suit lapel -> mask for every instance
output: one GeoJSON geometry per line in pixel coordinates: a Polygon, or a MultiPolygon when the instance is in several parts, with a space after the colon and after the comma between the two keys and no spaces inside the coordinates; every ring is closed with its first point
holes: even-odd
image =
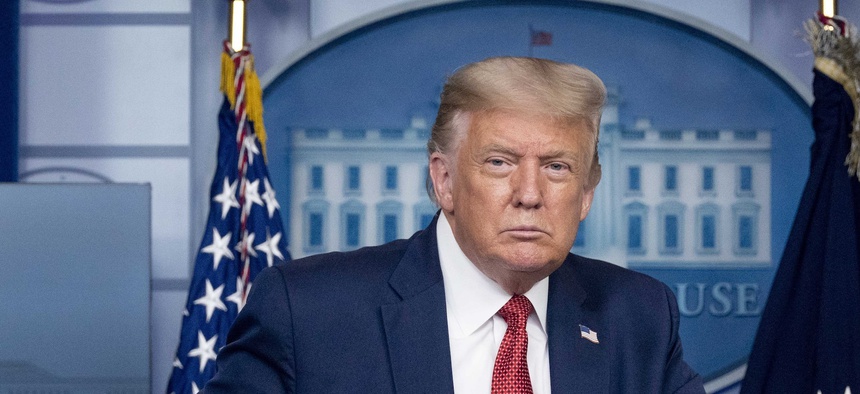
{"type": "Polygon", "coordinates": [[[392,291],[390,303],[382,306],[381,310],[396,392],[453,392],[453,383],[449,345],[445,296],[437,249],[434,220],[428,228],[415,235],[389,281],[392,291]]]}
{"type": "MultiPolygon", "coordinates": [[[[390,302],[382,306],[381,311],[396,392],[453,392],[453,386],[444,289],[438,255],[434,220],[428,228],[415,235],[389,281],[391,291],[390,302]]],[[[603,326],[597,310],[588,301],[588,294],[575,276],[576,258],[570,254],[566,262],[550,276],[547,325],[550,361],[551,387],[554,392],[577,393],[608,393],[610,387],[609,354],[611,338],[607,337],[608,328],[603,326]],[[599,345],[581,337],[580,323],[598,333],[599,345]]]]}
{"type": "Polygon", "coordinates": [[[552,392],[577,393],[600,393],[609,391],[609,340],[605,335],[608,331],[601,326],[597,311],[589,307],[588,295],[576,277],[575,270],[579,268],[575,264],[576,258],[570,254],[566,262],[550,276],[547,317],[551,383],[552,392]],[[597,332],[599,344],[595,344],[581,336],[580,324],[597,332]]]}

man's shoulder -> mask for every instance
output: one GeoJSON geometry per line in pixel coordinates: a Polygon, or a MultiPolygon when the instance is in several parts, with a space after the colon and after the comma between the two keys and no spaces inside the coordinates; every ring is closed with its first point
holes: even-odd
{"type": "Polygon", "coordinates": [[[377,274],[390,273],[394,269],[405,253],[409,244],[409,240],[398,240],[381,245],[365,247],[351,251],[339,252],[330,252],[312,255],[279,264],[275,268],[281,271],[285,278],[292,279],[300,279],[304,280],[316,277],[335,279],[352,277],[358,275],[365,277],[377,274]]]}
{"type": "Polygon", "coordinates": [[[656,302],[661,303],[667,302],[666,297],[670,291],[664,283],[650,276],[605,261],[593,259],[577,255],[570,255],[567,264],[567,268],[592,299],[597,298],[607,300],[621,300],[635,304],[656,302]]]}
{"type": "Polygon", "coordinates": [[[578,255],[570,254],[569,262],[576,273],[594,279],[599,280],[598,282],[611,285],[632,286],[642,285],[647,286],[657,286],[662,287],[662,282],[648,275],[605,261],[590,258],[578,255]]]}
{"type": "Polygon", "coordinates": [[[323,311],[350,305],[354,310],[379,304],[388,295],[389,281],[407,249],[408,242],[403,239],[383,245],[363,248],[345,252],[333,252],[309,256],[279,264],[264,270],[255,280],[254,288],[260,286],[268,289],[277,288],[290,300],[289,304],[294,315],[302,315],[306,319],[312,319],[323,311]]]}

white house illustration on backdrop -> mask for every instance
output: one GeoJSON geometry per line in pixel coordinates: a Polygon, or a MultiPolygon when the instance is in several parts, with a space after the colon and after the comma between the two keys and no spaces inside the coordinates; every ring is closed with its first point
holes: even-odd
{"type": "MultiPolygon", "coordinates": [[[[766,266],[771,263],[770,236],[771,192],[771,132],[767,130],[735,130],[699,129],[663,130],[653,127],[648,119],[640,118],[631,129],[619,123],[619,94],[611,89],[602,119],[599,149],[603,173],[590,214],[582,224],[572,250],[577,253],[633,267],[735,267],[766,266]]],[[[335,250],[350,250],[409,236],[429,223],[437,210],[426,195],[426,145],[431,120],[415,115],[409,127],[402,129],[338,129],[296,128],[291,130],[292,141],[291,250],[295,257],[335,250]]]]}

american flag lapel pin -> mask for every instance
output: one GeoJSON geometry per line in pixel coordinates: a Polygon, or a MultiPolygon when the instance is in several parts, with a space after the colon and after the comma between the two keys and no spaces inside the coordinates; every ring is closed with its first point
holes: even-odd
{"type": "Polygon", "coordinates": [[[584,338],[595,344],[599,344],[598,335],[597,337],[597,332],[593,331],[587,327],[581,324],[579,325],[580,329],[581,338],[584,338]]]}

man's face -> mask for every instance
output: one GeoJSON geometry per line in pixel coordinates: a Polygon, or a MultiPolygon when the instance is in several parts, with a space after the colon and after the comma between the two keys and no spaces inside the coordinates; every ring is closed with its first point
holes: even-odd
{"type": "Polygon", "coordinates": [[[437,153],[431,155],[431,169],[438,200],[452,227],[456,240],[466,255],[482,272],[510,292],[521,294],[561,265],[574,242],[579,222],[587,216],[593,196],[593,187],[586,188],[590,164],[594,153],[593,140],[585,122],[575,125],[564,124],[544,115],[518,113],[507,111],[494,111],[474,114],[470,117],[468,130],[459,142],[458,149],[448,156],[437,153]]]}

